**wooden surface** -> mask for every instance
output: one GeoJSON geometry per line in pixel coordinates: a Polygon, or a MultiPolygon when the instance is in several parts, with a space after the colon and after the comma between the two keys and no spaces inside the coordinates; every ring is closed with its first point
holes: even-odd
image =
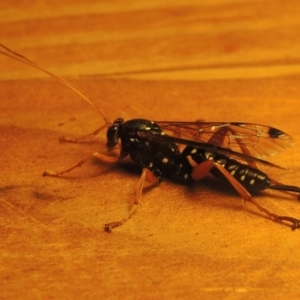
{"type": "MultiPolygon", "coordinates": [[[[1,243],[0,266],[0,299],[263,299],[295,299],[300,297],[300,231],[292,231],[286,226],[270,221],[249,205],[244,203],[228,184],[209,177],[192,188],[176,185],[166,180],[158,187],[144,193],[142,205],[127,224],[110,234],[103,232],[103,224],[123,217],[131,205],[140,170],[129,164],[113,167],[95,161],[87,164],[64,179],[41,177],[45,169],[62,170],[95,151],[105,151],[105,133],[101,133],[94,144],[60,144],[57,138],[63,135],[74,137],[89,133],[104,123],[100,115],[75,93],[40,72],[0,55],[0,145],[1,149],[0,208],[1,243]]],[[[300,185],[300,135],[299,112],[300,90],[300,3],[296,1],[152,1],[148,3],[141,1],[34,1],[5,1],[0,4],[0,38],[2,43],[55,73],[66,78],[88,94],[111,120],[120,117],[127,119],[140,117],[157,120],[178,120],[239,121],[268,124],[280,128],[294,137],[296,146],[269,160],[282,166],[287,170],[263,169],[272,177],[289,184],[300,185]]],[[[295,197],[267,191],[255,196],[258,202],[275,212],[300,218],[300,206],[295,197]]]]}

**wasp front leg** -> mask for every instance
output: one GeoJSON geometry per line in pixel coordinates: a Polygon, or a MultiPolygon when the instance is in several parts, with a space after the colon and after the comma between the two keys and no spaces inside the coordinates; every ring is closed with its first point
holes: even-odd
{"type": "Polygon", "coordinates": [[[119,156],[110,156],[97,152],[94,153],[81,160],[75,165],[65,170],[64,170],[57,172],[48,170],[43,172],[43,176],[49,176],[60,177],[67,173],[68,173],[75,169],[80,167],[87,162],[95,158],[96,158],[105,163],[113,164],[119,161],[119,156]]]}
{"type": "Polygon", "coordinates": [[[94,139],[96,135],[98,135],[103,129],[107,127],[107,125],[104,125],[98,128],[94,131],[92,133],[75,138],[71,138],[64,136],[60,137],[59,140],[60,142],[77,143],[82,143],[90,141],[94,139]]]}

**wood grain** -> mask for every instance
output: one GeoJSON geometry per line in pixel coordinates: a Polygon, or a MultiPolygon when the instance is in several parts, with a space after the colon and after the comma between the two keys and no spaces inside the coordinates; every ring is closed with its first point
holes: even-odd
{"type": "MultiPolygon", "coordinates": [[[[68,167],[95,151],[105,151],[105,132],[93,144],[60,144],[57,138],[63,135],[74,137],[89,133],[104,123],[101,116],[76,94],[45,74],[0,55],[0,145],[1,149],[0,220],[1,231],[0,278],[1,282],[0,299],[192,299],[297,299],[300,295],[300,280],[299,231],[293,232],[286,226],[270,221],[249,205],[244,203],[227,183],[208,178],[190,188],[165,181],[156,189],[147,189],[142,198],[142,205],[127,224],[110,234],[103,232],[103,224],[123,217],[131,205],[140,170],[128,162],[113,167],[94,161],[71,173],[64,179],[41,177],[45,169],[60,170],[68,167]]],[[[68,79],[87,94],[111,120],[118,117],[175,120],[239,121],[268,124],[286,131],[295,138],[296,146],[269,160],[283,166],[286,170],[264,169],[272,177],[288,184],[300,185],[299,133],[300,65],[300,4],[296,1],[163,1],[82,1],[6,1],[0,4],[0,35],[2,43],[58,75],[68,79]]],[[[276,213],[300,217],[300,208],[294,196],[270,192],[255,195],[256,200],[276,213]]]]}

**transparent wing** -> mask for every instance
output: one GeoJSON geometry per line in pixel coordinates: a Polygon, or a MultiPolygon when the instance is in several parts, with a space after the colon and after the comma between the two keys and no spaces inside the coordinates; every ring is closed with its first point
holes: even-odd
{"type": "Polygon", "coordinates": [[[294,140],[289,135],[278,129],[271,127],[252,123],[228,122],[205,122],[201,121],[197,122],[181,122],[159,121],[154,121],[163,131],[167,135],[172,137],[179,138],[196,142],[209,144],[228,149],[233,152],[239,152],[251,157],[260,158],[266,156],[272,156],[277,154],[294,145],[294,140]]]}
{"type": "MultiPolygon", "coordinates": [[[[190,140],[169,136],[163,133],[158,133],[157,131],[139,130],[138,135],[149,140],[159,142],[174,143],[201,149],[209,152],[226,155],[226,156],[235,158],[239,160],[243,160],[249,163],[256,163],[267,166],[276,168],[283,169],[282,167],[267,161],[260,158],[254,157],[244,153],[234,151],[228,148],[225,148],[218,146],[206,143],[197,142],[197,141],[190,140]]],[[[252,165],[255,167],[257,165],[252,165]]]]}

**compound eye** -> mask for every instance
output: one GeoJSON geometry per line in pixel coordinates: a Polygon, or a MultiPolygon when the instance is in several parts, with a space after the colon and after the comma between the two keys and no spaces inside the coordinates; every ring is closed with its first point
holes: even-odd
{"type": "Polygon", "coordinates": [[[110,148],[114,147],[118,142],[118,127],[117,125],[113,125],[111,126],[110,126],[107,132],[107,146],[110,148]]]}
{"type": "Polygon", "coordinates": [[[106,136],[107,136],[107,146],[108,148],[112,148],[117,145],[119,137],[119,133],[121,126],[123,123],[123,119],[118,119],[108,128],[106,136]]]}

